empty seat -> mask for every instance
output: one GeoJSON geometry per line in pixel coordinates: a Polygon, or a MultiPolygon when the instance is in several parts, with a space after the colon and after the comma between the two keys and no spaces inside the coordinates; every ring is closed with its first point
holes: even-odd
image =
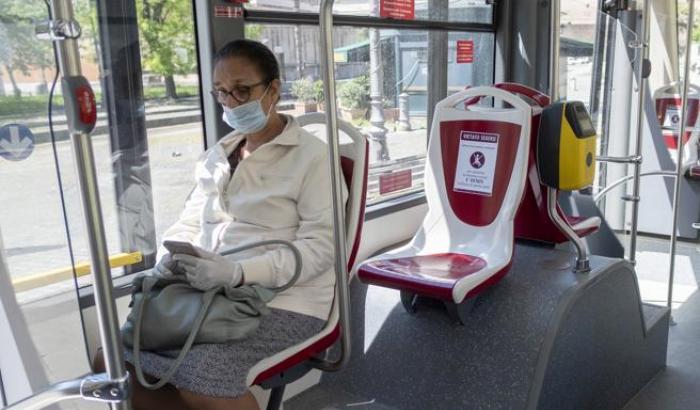
{"type": "MultiPolygon", "coordinates": [[[[522,84],[505,82],[494,85],[494,87],[514,93],[526,98],[533,106],[532,128],[526,186],[523,201],[515,217],[515,239],[520,239],[559,244],[569,240],[549,217],[549,199],[546,193],[547,187],[540,182],[537,166],[536,155],[542,109],[550,105],[550,100],[549,96],[522,84]]],[[[564,221],[568,223],[579,237],[584,237],[595,232],[600,228],[601,222],[600,217],[591,217],[566,215],[557,203],[557,211],[564,221]]]]}
{"type": "Polygon", "coordinates": [[[688,176],[692,179],[700,179],[700,165],[695,165],[689,166],[688,172],[688,176]]]}
{"type": "Polygon", "coordinates": [[[513,249],[513,220],[523,195],[528,164],[531,129],[532,107],[515,94],[492,87],[476,87],[454,94],[437,104],[431,129],[425,175],[425,189],[429,210],[419,230],[408,245],[368,260],[358,268],[358,276],[363,282],[402,290],[404,305],[409,311],[413,310],[417,295],[441,299],[455,319],[462,321],[474,296],[503,277],[510,267],[513,249]],[[492,97],[507,103],[507,108],[486,108],[460,105],[464,100],[477,102],[479,97],[492,97]]]}

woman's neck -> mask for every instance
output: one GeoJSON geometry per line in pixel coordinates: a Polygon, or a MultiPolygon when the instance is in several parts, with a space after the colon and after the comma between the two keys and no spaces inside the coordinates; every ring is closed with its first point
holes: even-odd
{"type": "Polygon", "coordinates": [[[252,152],[262,145],[270,141],[280,134],[284,130],[285,122],[281,114],[271,112],[269,120],[264,128],[260,131],[246,135],[246,140],[244,149],[249,152],[252,152]]]}

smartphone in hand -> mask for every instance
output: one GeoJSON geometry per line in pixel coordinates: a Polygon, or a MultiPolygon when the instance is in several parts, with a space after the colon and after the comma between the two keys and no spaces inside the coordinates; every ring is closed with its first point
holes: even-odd
{"type": "Polygon", "coordinates": [[[197,247],[192,244],[188,242],[180,241],[168,240],[163,241],[163,245],[172,255],[177,253],[181,254],[185,254],[198,257],[200,256],[199,252],[197,251],[197,247]]]}

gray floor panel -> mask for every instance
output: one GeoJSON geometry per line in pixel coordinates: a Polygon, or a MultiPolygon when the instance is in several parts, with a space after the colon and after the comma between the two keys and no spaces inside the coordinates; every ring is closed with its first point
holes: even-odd
{"type": "Polygon", "coordinates": [[[696,293],[684,303],[682,307],[673,312],[676,325],[670,328],[667,368],[655,378],[626,406],[624,410],[677,410],[696,409],[700,408],[700,294],[696,293]]]}
{"type": "MultiPolygon", "coordinates": [[[[478,298],[465,326],[452,323],[439,304],[420,304],[415,315],[408,315],[400,304],[398,291],[353,282],[351,288],[353,353],[349,366],[337,373],[324,373],[321,384],[285,403],[285,410],[351,408],[386,409],[519,409],[537,401],[538,387],[552,379],[558,380],[571,370],[566,358],[611,355],[608,347],[589,348],[610,343],[626,343],[643,336],[646,330],[642,314],[657,322],[667,317],[656,307],[641,307],[634,277],[625,263],[605,258],[592,258],[592,274],[582,275],[553,267],[566,266],[572,255],[563,251],[519,245],[516,249],[513,267],[504,280],[478,298]],[[587,317],[585,325],[604,332],[591,337],[562,322],[572,314],[587,317]],[[582,295],[593,298],[585,304],[597,306],[602,310],[585,311],[578,303],[582,295]],[[558,339],[566,339],[570,347],[557,344],[558,339]],[[627,288],[620,293],[608,283],[627,288]],[[626,339],[618,337],[615,333],[625,333],[626,339]]],[[[619,377],[619,366],[609,365],[607,377],[618,381],[606,390],[605,403],[625,403],[659,368],[665,354],[665,327],[662,333],[655,332],[657,343],[646,351],[623,347],[631,357],[643,358],[653,349],[655,357],[646,368],[638,369],[633,366],[627,369],[635,377],[619,377]],[[659,352],[662,337],[663,351],[659,352]]],[[[542,398],[543,403],[566,403],[568,390],[542,398]]],[[[571,394],[586,394],[581,389],[574,391],[583,372],[571,375],[571,394]]]]}

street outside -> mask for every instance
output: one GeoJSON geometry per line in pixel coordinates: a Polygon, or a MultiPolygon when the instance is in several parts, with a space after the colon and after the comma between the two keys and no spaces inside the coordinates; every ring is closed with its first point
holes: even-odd
{"type": "MultiPolygon", "coordinates": [[[[52,146],[49,142],[36,145],[33,153],[24,160],[15,162],[0,159],[0,206],[4,210],[0,215],[0,231],[5,249],[5,256],[11,276],[15,278],[71,266],[66,238],[52,146]]],[[[148,142],[156,232],[158,241],[166,228],[175,221],[187,196],[193,187],[193,171],[195,162],[202,152],[202,125],[198,121],[171,126],[148,129],[148,142]]],[[[69,228],[76,262],[90,261],[70,140],[63,140],[56,143],[60,167],[69,228]]],[[[120,245],[110,145],[106,134],[92,137],[109,255],[122,252],[120,245]]],[[[425,154],[426,142],[425,128],[407,132],[390,132],[387,137],[388,148],[393,160],[406,157],[421,157],[425,154]]],[[[73,288],[72,280],[47,287],[19,293],[18,300],[26,302],[73,288]]],[[[79,279],[82,284],[91,281],[88,276],[79,279]]],[[[115,269],[113,275],[121,274],[121,269],[115,269]]],[[[376,181],[371,188],[377,190],[376,181]]]]}

